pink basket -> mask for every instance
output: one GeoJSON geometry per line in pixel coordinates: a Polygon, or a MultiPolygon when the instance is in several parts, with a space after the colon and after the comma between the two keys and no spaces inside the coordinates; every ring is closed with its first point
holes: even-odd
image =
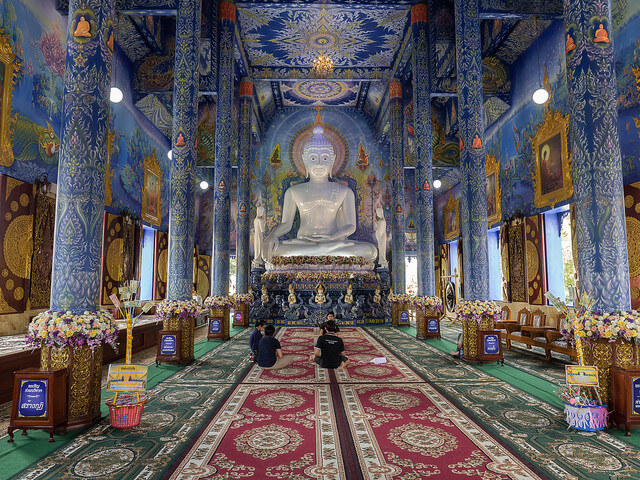
{"type": "Polygon", "coordinates": [[[140,403],[125,405],[115,405],[110,402],[105,402],[109,408],[111,427],[120,429],[131,428],[139,425],[140,423],[145,401],[141,401],[140,403]]]}

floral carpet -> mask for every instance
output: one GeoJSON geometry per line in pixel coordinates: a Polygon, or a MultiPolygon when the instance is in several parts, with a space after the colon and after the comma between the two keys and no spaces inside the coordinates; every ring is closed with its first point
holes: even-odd
{"type": "Polygon", "coordinates": [[[169,477],[173,479],[196,480],[252,477],[261,479],[322,480],[353,479],[371,480],[437,478],[482,478],[488,480],[545,478],[535,474],[529,467],[440,394],[373,337],[360,329],[344,327],[339,334],[346,344],[346,355],[354,362],[343,371],[324,370],[307,361],[317,335],[311,328],[285,328],[278,333],[284,353],[297,356],[291,366],[276,372],[253,368],[207,425],[169,477]],[[383,355],[388,363],[375,365],[369,361],[383,355]]]}

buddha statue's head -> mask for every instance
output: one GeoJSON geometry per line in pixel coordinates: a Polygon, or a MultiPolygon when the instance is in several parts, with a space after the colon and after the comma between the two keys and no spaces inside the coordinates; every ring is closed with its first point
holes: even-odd
{"type": "Polygon", "coordinates": [[[324,137],[324,128],[320,125],[316,125],[313,130],[313,136],[305,145],[302,152],[302,159],[307,172],[307,176],[311,176],[317,178],[326,178],[331,176],[331,172],[336,159],[336,154],[333,145],[324,137]]]}

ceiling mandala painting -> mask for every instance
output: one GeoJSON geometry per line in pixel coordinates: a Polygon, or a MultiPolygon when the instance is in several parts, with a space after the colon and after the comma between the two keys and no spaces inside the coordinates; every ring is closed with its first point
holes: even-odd
{"type": "Polygon", "coordinates": [[[359,82],[347,82],[332,80],[306,80],[294,82],[289,81],[281,83],[281,89],[285,106],[355,106],[360,86],[359,82]]]}

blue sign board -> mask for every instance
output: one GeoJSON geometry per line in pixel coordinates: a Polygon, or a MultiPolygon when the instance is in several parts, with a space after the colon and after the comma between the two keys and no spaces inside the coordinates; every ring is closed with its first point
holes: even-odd
{"type": "Polygon", "coordinates": [[[438,320],[434,319],[429,319],[428,322],[427,327],[427,331],[430,333],[437,333],[438,331],[438,320]]]}
{"type": "Polygon", "coordinates": [[[236,311],[234,314],[235,319],[235,323],[243,323],[243,316],[242,311],[236,311]]]}
{"type": "Polygon", "coordinates": [[[633,399],[632,397],[633,403],[633,410],[632,415],[640,415],[640,377],[633,377],[632,380],[632,391],[633,399]]]}
{"type": "Polygon", "coordinates": [[[163,335],[161,339],[161,344],[160,353],[163,355],[177,355],[177,335],[171,334],[163,335]]]}
{"type": "Polygon", "coordinates": [[[400,315],[400,322],[405,323],[409,323],[409,316],[407,311],[402,311],[400,315]]]}
{"type": "Polygon", "coordinates": [[[484,354],[499,354],[500,351],[499,346],[500,338],[499,340],[499,335],[495,334],[491,334],[484,337],[484,354]]]}
{"type": "Polygon", "coordinates": [[[47,418],[47,406],[48,380],[44,379],[40,380],[21,380],[18,402],[18,418],[47,418]]]}
{"type": "Polygon", "coordinates": [[[220,320],[216,319],[212,319],[211,318],[209,327],[210,329],[210,333],[220,333],[222,325],[220,320]]]}

